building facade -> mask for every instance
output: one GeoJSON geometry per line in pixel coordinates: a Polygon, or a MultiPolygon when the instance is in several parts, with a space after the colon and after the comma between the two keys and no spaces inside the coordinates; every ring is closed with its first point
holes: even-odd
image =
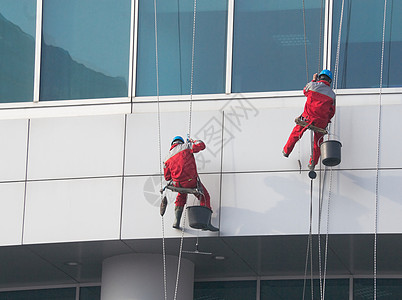
{"type": "MultiPolygon", "coordinates": [[[[398,1],[328,0],[324,1],[210,0],[195,1],[175,0],[0,0],[0,135],[2,142],[0,155],[0,299],[183,299],[240,299],[245,300],[310,299],[402,299],[401,214],[402,144],[396,135],[402,127],[398,121],[402,111],[402,3],[398,1]],[[208,147],[196,155],[200,177],[211,195],[212,224],[221,228],[218,233],[191,229],[184,214],[184,231],[172,229],[175,193],[168,191],[168,207],[163,219],[159,214],[162,162],[169,149],[171,140],[176,134],[203,140],[208,147]],[[310,180],[307,167],[311,144],[307,132],[288,159],[281,152],[297,117],[302,113],[305,99],[301,89],[324,67],[335,73],[332,86],[337,95],[336,112],[325,138],[339,140],[342,145],[342,162],[334,167],[317,166],[317,179],[310,180]]],[[[190,195],[187,205],[198,205],[190,195]]]]}

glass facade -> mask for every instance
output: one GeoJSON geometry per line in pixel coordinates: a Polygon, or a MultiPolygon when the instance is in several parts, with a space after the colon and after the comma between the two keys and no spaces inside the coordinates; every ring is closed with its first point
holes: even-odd
{"type": "MultiPolygon", "coordinates": [[[[380,80],[384,3],[384,1],[345,0],[342,26],[341,31],[341,40],[339,56],[338,88],[375,88],[380,86],[380,80]]],[[[391,0],[387,2],[384,58],[383,81],[383,87],[402,87],[402,71],[399,64],[402,60],[402,17],[402,1],[391,0]]],[[[334,70],[336,62],[337,47],[341,14],[341,7],[342,1],[334,1],[333,19],[332,52],[331,62],[334,70]]]]}
{"type": "MultiPolygon", "coordinates": [[[[307,299],[311,299],[311,280],[270,280],[270,281],[261,281],[261,300],[278,300],[285,299],[290,300],[307,299]],[[304,292],[304,298],[303,295],[303,290],[304,292]]],[[[325,299],[334,300],[349,300],[349,279],[332,279],[330,280],[326,279],[325,284],[325,299]]],[[[320,285],[320,280],[313,280],[313,299],[321,300],[320,285]]]]}
{"type": "MultiPolygon", "coordinates": [[[[181,0],[165,0],[157,2],[157,19],[159,90],[159,95],[175,95],[190,94],[191,85],[193,23],[194,2],[181,0]]],[[[205,0],[197,2],[196,11],[195,42],[194,51],[193,94],[205,94],[224,93],[225,85],[226,57],[227,0],[205,0]]],[[[156,77],[154,0],[139,0],[138,43],[136,89],[136,96],[149,96],[157,94],[156,77]]]]}
{"type": "MultiPolygon", "coordinates": [[[[0,8],[0,103],[21,102],[32,102],[34,98],[34,84],[40,82],[40,101],[128,97],[129,85],[135,85],[136,96],[153,96],[157,95],[156,78],[154,0],[138,0],[137,65],[134,71],[130,65],[130,45],[131,7],[135,0],[57,0],[1,0],[0,8]],[[35,78],[36,9],[38,3],[43,5],[41,57],[40,78],[35,78]],[[134,83],[129,82],[131,70],[136,75],[134,83]]],[[[233,45],[227,45],[228,0],[206,0],[197,2],[195,27],[194,62],[192,56],[194,1],[178,0],[157,0],[159,95],[225,94],[227,63],[227,47],[232,47],[231,92],[238,93],[301,90],[314,74],[322,69],[324,43],[323,30],[325,22],[324,5],[327,1],[300,0],[234,0],[233,45]],[[193,83],[191,91],[191,73],[193,65],[193,83]]],[[[339,57],[338,74],[334,80],[335,88],[377,88],[380,84],[384,1],[345,0],[339,57]]],[[[387,0],[383,79],[383,87],[402,87],[402,70],[399,66],[402,59],[402,7],[402,1],[387,0]]],[[[331,49],[331,71],[335,70],[342,1],[333,1],[333,19],[331,49]]]]}
{"type": "Polygon", "coordinates": [[[209,299],[220,300],[228,299],[233,300],[256,300],[256,281],[230,281],[226,282],[222,281],[223,282],[198,282],[194,283],[194,300],[205,300],[209,299]]]}
{"type": "Polygon", "coordinates": [[[43,299],[50,300],[75,300],[76,288],[59,288],[57,289],[52,289],[34,290],[18,291],[4,292],[0,292],[0,300],[45,300],[43,299]]]}
{"type": "Polygon", "coordinates": [[[92,287],[81,287],[80,290],[80,294],[79,299],[82,300],[100,300],[101,298],[101,287],[99,286],[96,286],[92,287]]]}
{"type": "MultiPolygon", "coordinates": [[[[377,279],[376,286],[377,284],[377,299],[397,300],[402,299],[402,279],[377,279]]],[[[373,299],[374,293],[374,279],[354,279],[354,292],[353,299],[358,300],[373,299]]]]}
{"type": "MultiPolygon", "coordinates": [[[[223,300],[227,299],[234,300],[257,300],[257,282],[254,280],[246,281],[230,281],[194,282],[194,295],[193,300],[223,300]]],[[[311,299],[311,285],[310,280],[296,279],[298,280],[261,280],[260,285],[260,300],[280,300],[285,299],[290,300],[311,299]]],[[[373,278],[365,279],[353,279],[353,295],[349,295],[349,285],[350,279],[326,279],[325,286],[325,299],[334,300],[347,300],[351,299],[358,300],[372,299],[374,294],[374,283],[373,278]]],[[[33,300],[76,300],[76,287],[70,288],[61,288],[29,290],[0,292],[0,300],[24,300],[28,299],[33,300]]],[[[377,279],[377,298],[381,299],[394,300],[402,299],[402,279],[377,279]]],[[[79,287],[79,300],[101,300],[101,286],[92,286],[90,287],[79,287]]],[[[315,279],[313,283],[313,299],[317,300],[321,299],[319,279],[315,279]]]]}
{"type": "Polygon", "coordinates": [[[62,100],[77,99],[123,97],[128,97],[128,88],[131,4],[130,0],[115,1],[111,0],[61,0],[57,1],[43,0],[43,26],[40,91],[40,100],[62,100]]]}
{"type": "Polygon", "coordinates": [[[36,0],[1,0],[0,3],[0,94],[0,102],[16,102],[33,101],[34,77],[35,51],[36,0]]]}
{"type": "Polygon", "coordinates": [[[323,8],[320,1],[305,0],[306,34],[306,41],[304,37],[303,15],[302,2],[297,0],[276,1],[272,0],[235,0],[233,58],[232,92],[257,92],[287,90],[300,90],[320,68],[319,64],[322,39],[320,32],[322,28],[320,20],[323,8]],[[307,60],[305,53],[305,43],[307,47],[307,60]],[[306,73],[306,60],[308,67],[308,77],[306,73]]]}

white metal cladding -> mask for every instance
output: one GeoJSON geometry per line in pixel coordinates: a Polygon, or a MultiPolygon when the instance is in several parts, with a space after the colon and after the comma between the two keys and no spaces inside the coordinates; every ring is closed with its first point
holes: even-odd
{"type": "MultiPolygon", "coordinates": [[[[125,238],[157,238],[160,233],[158,202],[160,184],[156,103],[137,103],[133,114],[123,115],[66,117],[25,120],[2,120],[2,127],[11,129],[2,133],[7,142],[2,146],[3,160],[1,183],[16,182],[15,189],[2,189],[3,207],[7,208],[15,230],[0,238],[0,244],[19,244],[23,235],[25,243],[125,238]],[[81,233],[80,222],[99,224],[81,233]],[[7,205],[11,199],[16,199],[15,207],[7,205]],[[58,229],[50,234],[45,230],[58,229]]],[[[310,147],[308,134],[304,137],[289,158],[282,157],[281,150],[294,124],[293,120],[303,109],[304,97],[300,96],[268,99],[240,99],[194,102],[193,133],[206,142],[207,149],[196,155],[200,175],[211,195],[214,213],[213,222],[221,227],[220,236],[307,234],[308,226],[309,180],[306,173],[310,147]],[[302,172],[299,171],[299,158],[302,164],[302,172]]],[[[338,96],[337,117],[334,123],[335,137],[342,142],[342,163],[333,168],[329,228],[329,233],[373,233],[376,162],[378,95],[340,95],[338,96]]],[[[402,229],[397,220],[402,211],[398,181],[401,177],[402,158],[396,154],[401,152],[402,144],[395,136],[401,126],[396,121],[402,110],[401,94],[383,94],[380,158],[379,213],[379,233],[400,233],[402,229]]],[[[162,104],[161,121],[161,156],[167,154],[172,136],[185,133],[189,114],[180,102],[162,104]]],[[[166,220],[170,222],[175,195],[171,193],[169,197],[170,204],[166,220]]],[[[328,172],[324,190],[324,208],[329,194],[328,172]]],[[[318,179],[314,183],[314,198],[318,197],[318,179]]],[[[168,237],[180,236],[178,232],[169,229],[168,237]]]]}

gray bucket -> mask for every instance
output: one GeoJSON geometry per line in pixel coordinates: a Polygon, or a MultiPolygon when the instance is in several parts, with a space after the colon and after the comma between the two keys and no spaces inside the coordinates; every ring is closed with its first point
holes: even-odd
{"type": "Polygon", "coordinates": [[[338,165],[341,161],[341,149],[342,145],[339,141],[333,140],[328,140],[323,142],[320,146],[322,163],[326,166],[334,166],[338,165]]]}
{"type": "Polygon", "coordinates": [[[200,229],[205,229],[207,228],[210,221],[212,210],[204,206],[191,206],[187,208],[189,223],[189,224],[191,228],[200,229]]]}

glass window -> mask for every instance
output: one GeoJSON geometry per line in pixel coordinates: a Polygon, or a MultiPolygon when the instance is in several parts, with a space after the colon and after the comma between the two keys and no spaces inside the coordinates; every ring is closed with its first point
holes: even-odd
{"type": "Polygon", "coordinates": [[[1,0],[0,3],[0,94],[0,102],[10,102],[33,101],[34,75],[35,53],[36,0],[22,0],[18,1],[12,0],[1,0]]]}
{"type": "Polygon", "coordinates": [[[122,0],[118,1],[110,0],[61,0],[55,1],[43,0],[43,26],[40,100],[53,100],[76,99],[120,97],[128,97],[130,26],[131,13],[130,8],[130,0],[122,0]]]}
{"type": "Polygon", "coordinates": [[[34,290],[20,291],[4,292],[0,292],[0,300],[44,300],[42,299],[51,300],[75,300],[75,296],[76,290],[75,288],[61,288],[57,289],[52,289],[34,290]]]}
{"type": "Polygon", "coordinates": [[[79,299],[82,300],[100,300],[101,298],[101,287],[99,286],[95,286],[97,287],[80,287],[80,295],[79,299]]]}
{"type": "MultiPolygon", "coordinates": [[[[402,279],[377,279],[377,298],[380,299],[394,300],[398,300],[402,299],[402,279]]],[[[355,279],[354,282],[353,300],[360,300],[373,299],[374,293],[374,279],[355,279]]]]}
{"type": "MultiPolygon", "coordinates": [[[[345,0],[343,20],[339,58],[339,67],[337,88],[372,88],[379,87],[380,80],[382,41],[384,1],[345,0]]],[[[399,65],[402,60],[402,12],[402,1],[387,0],[386,25],[383,78],[383,87],[398,87],[402,86],[402,70],[399,65]]],[[[335,66],[342,1],[334,1],[333,20],[332,51],[331,65],[335,66]]]]}
{"type": "MultiPolygon", "coordinates": [[[[304,284],[304,280],[273,280],[269,281],[261,281],[261,300],[278,300],[285,299],[290,300],[311,299],[311,280],[306,280],[305,285],[305,297],[303,297],[304,284]]],[[[332,300],[349,300],[349,279],[326,279],[325,286],[325,299],[332,300]]],[[[314,292],[313,290],[314,299],[320,300],[320,284],[319,280],[314,280],[313,283],[314,292]]]]}
{"type": "MultiPolygon", "coordinates": [[[[159,95],[175,95],[190,94],[192,57],[193,21],[193,1],[183,0],[165,0],[157,1],[158,53],[159,77],[159,95]]],[[[197,2],[196,10],[196,20],[194,56],[193,94],[203,94],[224,93],[225,87],[226,55],[227,0],[205,0],[197,2]]],[[[156,95],[156,83],[154,5],[152,0],[139,1],[139,20],[136,89],[136,96],[147,96],[156,95]]]]}
{"type": "Polygon", "coordinates": [[[232,281],[230,282],[194,282],[194,300],[214,299],[219,300],[229,299],[232,300],[256,300],[256,281],[232,281]]]}
{"type": "Polygon", "coordinates": [[[306,83],[311,80],[313,74],[320,70],[320,65],[322,36],[320,32],[323,23],[320,22],[322,13],[321,1],[305,0],[306,32],[306,41],[304,36],[302,1],[296,0],[279,1],[275,0],[235,0],[234,28],[232,92],[256,92],[286,90],[302,90],[306,83]],[[306,66],[305,43],[307,47],[307,53],[308,77],[306,73],[306,66]]]}

